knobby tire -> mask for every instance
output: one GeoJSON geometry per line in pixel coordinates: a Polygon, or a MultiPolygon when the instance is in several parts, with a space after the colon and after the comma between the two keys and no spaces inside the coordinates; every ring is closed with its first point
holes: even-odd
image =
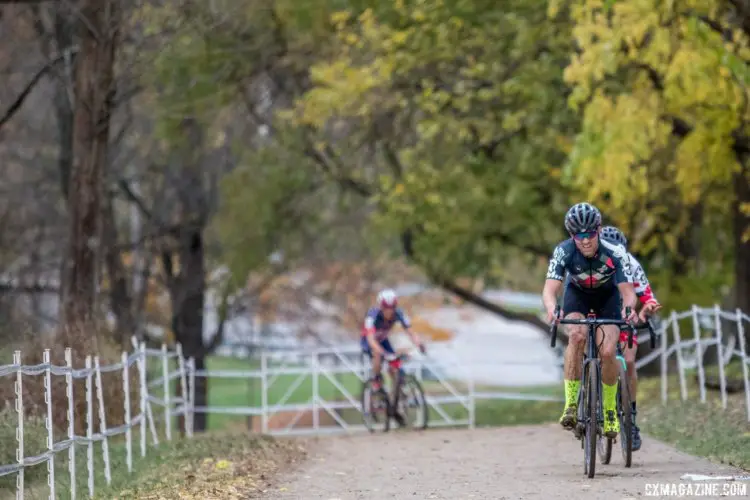
{"type": "Polygon", "coordinates": [[[401,392],[399,393],[399,397],[404,396],[408,397],[408,393],[409,389],[413,388],[417,394],[423,419],[420,425],[414,428],[423,430],[427,428],[429,419],[428,416],[428,408],[422,387],[418,380],[412,375],[405,375],[401,385],[401,392]]]}
{"type": "Polygon", "coordinates": [[[631,467],[632,463],[632,418],[631,397],[629,391],[627,372],[620,363],[619,370],[618,397],[618,413],[620,416],[620,438],[622,455],[626,467],[631,467]]]}
{"type": "Polygon", "coordinates": [[[585,472],[589,478],[593,478],[595,474],[598,431],[599,377],[597,360],[592,360],[586,366],[587,392],[585,401],[587,410],[585,425],[584,446],[584,458],[585,472]]]}
{"type": "Polygon", "coordinates": [[[361,394],[361,404],[363,412],[363,418],[365,425],[370,432],[375,432],[375,422],[377,422],[372,412],[372,405],[368,408],[366,404],[366,396],[369,392],[371,404],[377,398],[384,402],[385,408],[385,416],[383,432],[388,432],[390,428],[390,420],[391,408],[390,399],[387,394],[382,385],[378,391],[373,390],[372,385],[374,379],[370,379],[363,383],[363,388],[361,394]],[[365,413],[369,411],[369,418],[365,413]]]}

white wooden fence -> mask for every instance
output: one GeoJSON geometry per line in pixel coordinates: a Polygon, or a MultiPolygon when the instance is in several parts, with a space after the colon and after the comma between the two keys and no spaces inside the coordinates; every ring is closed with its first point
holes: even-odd
{"type": "MultiPolygon", "coordinates": [[[[662,403],[667,405],[670,368],[670,357],[675,357],[681,401],[689,400],[688,378],[691,374],[697,374],[700,403],[706,403],[706,369],[704,361],[704,355],[707,349],[712,347],[717,350],[717,358],[722,361],[716,364],[722,408],[726,409],[728,404],[727,378],[726,371],[727,365],[734,360],[738,360],[742,373],[747,419],[750,423],[750,357],[746,349],[746,340],[745,327],[750,321],[750,316],[738,309],[732,312],[723,311],[718,304],[711,308],[702,308],[695,305],[688,311],[678,313],[673,311],[659,327],[660,345],[653,351],[635,363],[638,368],[659,360],[660,366],[662,403]]],[[[640,336],[639,343],[647,342],[648,336],[640,336]]]]}
{"type": "Polygon", "coordinates": [[[51,364],[49,350],[45,350],[42,365],[23,365],[21,351],[14,352],[13,364],[0,366],[0,384],[4,377],[15,376],[15,410],[18,417],[16,433],[16,464],[0,465],[0,476],[16,475],[16,499],[23,499],[25,492],[25,468],[46,463],[50,500],[57,499],[55,484],[55,461],[58,454],[67,450],[70,491],[70,499],[77,497],[76,484],[77,476],[76,451],[77,446],[85,446],[87,451],[87,476],[88,496],[93,498],[95,489],[94,443],[100,442],[106,483],[111,484],[109,439],[124,435],[127,470],[132,473],[133,461],[133,430],[139,428],[141,458],[147,454],[147,425],[150,431],[152,445],[158,446],[159,441],[152,404],[161,405],[166,439],[172,440],[171,424],[174,416],[184,415],[186,437],[193,435],[193,390],[188,390],[187,379],[195,380],[193,359],[185,360],[179,345],[171,352],[164,345],[161,350],[148,349],[142,342],[139,346],[134,340],[133,353],[123,352],[119,363],[102,365],[98,356],[86,356],[84,369],[73,368],[71,348],[65,350],[65,367],[51,364]],[[43,376],[46,410],[45,422],[47,451],[34,456],[27,456],[24,444],[24,425],[26,418],[24,406],[24,376],[43,376]],[[102,374],[120,374],[122,382],[124,421],[122,425],[108,427],[102,379],[102,374]],[[64,439],[54,440],[53,413],[60,410],[61,401],[53,401],[53,380],[55,376],[65,377],[67,408],[67,434],[64,439]],[[74,380],[85,380],[85,408],[86,436],[79,436],[74,433],[76,418],[74,392],[74,380]],[[137,415],[131,415],[130,369],[135,365],[139,376],[139,411],[137,415]],[[160,361],[162,376],[149,382],[147,378],[148,360],[155,357],[160,361]],[[181,397],[171,397],[170,381],[180,379],[181,397]],[[163,387],[164,400],[149,393],[149,387],[163,387]],[[177,369],[170,371],[170,360],[177,358],[177,369]],[[94,414],[94,399],[98,405],[98,415],[94,414]],[[94,431],[96,418],[99,423],[98,432],[94,431]]]}

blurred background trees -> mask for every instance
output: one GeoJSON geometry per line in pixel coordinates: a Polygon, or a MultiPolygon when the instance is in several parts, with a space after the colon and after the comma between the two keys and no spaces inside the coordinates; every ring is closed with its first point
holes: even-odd
{"type": "Polygon", "coordinates": [[[154,0],[0,2],[3,84],[0,88],[0,314],[5,344],[12,345],[31,335],[77,335],[128,346],[131,337],[180,342],[198,364],[226,338],[226,319],[243,315],[296,317],[302,325],[325,318],[356,332],[356,321],[379,284],[418,282],[432,285],[502,315],[541,325],[536,314],[507,309],[481,295],[484,287],[539,293],[551,248],[564,237],[562,216],[571,203],[587,199],[601,208],[607,222],[624,230],[667,309],[717,303],[750,311],[750,136],[747,129],[750,9],[743,2],[708,0],[675,3],[644,0],[621,2],[534,0],[267,0],[154,0]],[[327,312],[310,297],[339,306],[336,313],[327,312]]]}

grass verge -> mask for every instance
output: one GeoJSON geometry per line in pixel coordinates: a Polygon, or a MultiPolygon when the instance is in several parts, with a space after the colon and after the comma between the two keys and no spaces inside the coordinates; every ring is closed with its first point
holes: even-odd
{"type": "Polygon", "coordinates": [[[750,424],[747,420],[747,410],[743,393],[728,395],[727,408],[723,410],[719,392],[708,390],[705,404],[700,402],[698,386],[693,377],[687,377],[688,397],[686,401],[681,401],[679,382],[677,376],[670,376],[668,382],[668,404],[662,405],[660,377],[639,380],[638,400],[639,410],[637,421],[642,430],[649,435],[674,446],[679,450],[695,455],[705,457],[712,461],[750,470],[750,424]]]}
{"type": "MultiPolygon", "coordinates": [[[[277,470],[304,457],[305,451],[300,443],[292,440],[277,440],[269,437],[236,432],[212,432],[198,435],[191,439],[178,439],[160,444],[158,449],[149,447],[147,457],[134,456],[132,474],[128,473],[125,460],[125,452],[123,443],[116,443],[110,446],[112,480],[110,486],[106,486],[100,446],[96,446],[95,461],[95,498],[105,499],[183,499],[187,498],[214,499],[256,498],[270,487],[268,480],[277,470]]],[[[70,486],[67,470],[67,459],[63,458],[56,466],[56,498],[68,500],[70,486]]],[[[85,449],[77,459],[78,468],[76,485],[78,498],[88,497],[85,449]]],[[[32,500],[48,498],[49,491],[45,481],[36,481],[27,485],[25,498],[32,500]]],[[[13,498],[11,488],[3,490],[3,498],[13,498]]]]}

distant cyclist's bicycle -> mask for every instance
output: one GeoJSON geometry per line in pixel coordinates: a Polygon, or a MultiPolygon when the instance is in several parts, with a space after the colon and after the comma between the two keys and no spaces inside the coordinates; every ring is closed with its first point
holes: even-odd
{"type": "MultiPolygon", "coordinates": [[[[601,368],[596,341],[596,328],[605,325],[615,325],[628,328],[628,346],[631,347],[635,328],[625,320],[597,319],[595,314],[591,313],[584,319],[556,319],[551,326],[551,347],[555,348],[558,324],[581,325],[587,325],[587,339],[586,350],[583,355],[582,382],[579,387],[577,425],[575,431],[576,437],[580,439],[584,450],[584,471],[589,478],[593,478],[595,474],[597,445],[599,437],[603,436],[602,429],[604,421],[604,416],[602,400],[601,368]]],[[[627,443],[628,453],[632,452],[630,441],[632,434],[629,424],[625,430],[621,424],[621,435],[627,436],[627,443]]],[[[620,365],[620,375],[617,386],[627,388],[627,377],[623,373],[620,365]]],[[[560,308],[558,305],[554,315],[559,318],[560,308]]],[[[630,314],[630,308],[626,308],[626,314],[630,314]]],[[[629,416],[630,412],[623,412],[629,416]]]]}
{"type": "MultiPolygon", "coordinates": [[[[617,342],[617,358],[620,363],[618,369],[617,410],[617,416],[620,422],[620,445],[625,467],[632,467],[632,429],[636,411],[632,410],[630,389],[628,384],[627,367],[620,342],[617,342]]],[[[600,435],[598,441],[598,450],[602,464],[609,464],[611,459],[613,444],[616,443],[616,438],[611,438],[600,435]]],[[[651,349],[655,348],[656,342],[656,337],[652,323],[650,319],[643,325],[635,325],[634,329],[638,329],[644,326],[648,327],[651,349]]]]}
{"type": "Polygon", "coordinates": [[[426,429],[428,425],[428,411],[423,389],[421,385],[414,375],[406,372],[401,363],[410,357],[406,354],[402,353],[389,360],[389,374],[395,374],[395,385],[391,391],[395,396],[390,398],[381,381],[380,388],[374,389],[375,380],[373,376],[364,382],[361,397],[363,419],[366,427],[372,432],[380,428],[385,432],[389,431],[391,418],[397,419],[401,418],[399,424],[409,428],[418,429],[426,429]]]}

